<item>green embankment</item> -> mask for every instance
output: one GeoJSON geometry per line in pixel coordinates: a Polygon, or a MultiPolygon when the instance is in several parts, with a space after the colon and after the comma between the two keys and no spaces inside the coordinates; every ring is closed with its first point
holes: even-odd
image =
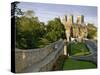
{"type": "Polygon", "coordinates": [[[81,69],[85,69],[96,68],[96,65],[90,62],[84,61],[78,61],[71,59],[66,59],[63,66],[63,70],[70,70],[81,69]]]}
{"type": "Polygon", "coordinates": [[[84,43],[82,42],[73,42],[69,44],[68,49],[70,55],[86,55],[90,53],[88,49],[84,43]]]}

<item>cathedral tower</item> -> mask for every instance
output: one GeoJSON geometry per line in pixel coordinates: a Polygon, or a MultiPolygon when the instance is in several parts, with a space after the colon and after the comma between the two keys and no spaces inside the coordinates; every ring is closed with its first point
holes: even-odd
{"type": "Polygon", "coordinates": [[[82,14],[81,16],[77,16],[77,18],[76,23],[79,24],[83,24],[84,22],[84,16],[82,14]]]}
{"type": "Polygon", "coordinates": [[[71,24],[73,24],[73,15],[69,15],[71,16],[68,16],[68,18],[67,22],[71,24]]]}

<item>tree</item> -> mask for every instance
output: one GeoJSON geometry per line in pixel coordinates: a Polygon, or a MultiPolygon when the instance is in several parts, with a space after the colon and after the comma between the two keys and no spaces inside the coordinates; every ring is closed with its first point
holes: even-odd
{"type": "Polygon", "coordinates": [[[64,29],[63,25],[60,20],[60,18],[56,18],[53,20],[48,21],[47,28],[47,34],[45,36],[48,40],[52,42],[56,41],[61,38],[64,38],[65,37],[64,33],[64,29]]]}
{"type": "Polygon", "coordinates": [[[45,32],[44,27],[44,23],[39,22],[38,17],[33,17],[35,16],[31,15],[32,13],[31,12],[33,11],[29,12],[28,10],[29,14],[23,16],[17,17],[16,18],[16,47],[19,48],[37,48],[38,45],[36,44],[40,43],[37,41],[40,41],[43,36],[45,32]]]}
{"type": "Polygon", "coordinates": [[[88,34],[87,38],[92,39],[94,39],[94,37],[97,37],[97,29],[94,25],[89,23],[87,26],[88,30],[88,34]]]}
{"type": "Polygon", "coordinates": [[[29,10],[25,12],[24,15],[20,16],[16,16],[16,46],[17,48],[28,49],[32,49],[36,48],[43,47],[51,42],[54,42],[60,39],[60,38],[64,38],[65,37],[64,33],[64,29],[63,25],[60,20],[59,18],[55,18],[55,19],[49,21],[47,25],[46,25],[42,22],[39,21],[38,17],[36,17],[33,15],[34,13],[33,11],[29,10]]]}

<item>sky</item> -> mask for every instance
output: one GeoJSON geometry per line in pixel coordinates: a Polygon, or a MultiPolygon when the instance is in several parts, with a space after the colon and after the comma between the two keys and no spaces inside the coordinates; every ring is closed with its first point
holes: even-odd
{"type": "Polygon", "coordinates": [[[39,3],[24,2],[20,2],[18,5],[18,9],[19,7],[22,11],[33,10],[35,12],[35,16],[37,16],[41,22],[45,22],[46,23],[50,20],[51,20],[56,17],[60,17],[61,18],[65,15],[73,15],[74,17],[74,22],[76,22],[76,17],[79,15],[84,15],[85,24],[86,23],[93,23],[96,27],[97,25],[97,7],[93,6],[85,6],[73,5],[69,5],[65,4],[67,5],[61,4],[53,4],[39,3]]]}

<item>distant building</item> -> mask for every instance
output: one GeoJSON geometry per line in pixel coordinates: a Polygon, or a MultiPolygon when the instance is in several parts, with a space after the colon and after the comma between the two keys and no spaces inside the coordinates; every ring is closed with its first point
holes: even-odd
{"type": "Polygon", "coordinates": [[[84,16],[83,15],[79,16],[77,16],[77,19],[75,24],[74,22],[73,15],[67,16],[65,15],[62,20],[62,22],[65,28],[66,38],[67,38],[67,42],[71,41],[72,37],[73,38],[79,41],[80,41],[85,38],[87,38],[87,33],[88,33],[86,24],[84,22],[84,16]]]}

